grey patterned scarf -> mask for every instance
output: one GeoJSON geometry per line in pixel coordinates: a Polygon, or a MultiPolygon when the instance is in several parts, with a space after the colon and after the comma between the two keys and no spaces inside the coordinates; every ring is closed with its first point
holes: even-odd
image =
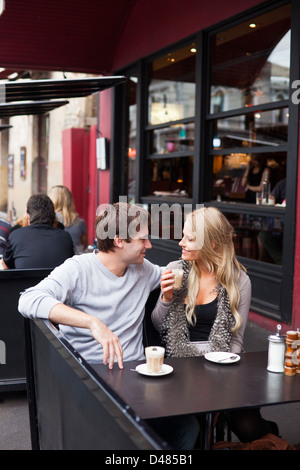
{"type": "MultiPolygon", "coordinates": [[[[201,354],[189,340],[188,324],[186,319],[184,299],[187,295],[187,284],[190,267],[188,262],[181,260],[180,263],[184,271],[182,286],[180,290],[175,290],[173,300],[168,313],[161,327],[161,336],[166,349],[166,357],[180,357],[197,356],[201,354]]],[[[217,314],[209,336],[212,351],[230,351],[231,333],[231,329],[235,323],[234,317],[230,309],[230,305],[227,293],[225,288],[219,284],[217,287],[218,291],[217,314]]]]}

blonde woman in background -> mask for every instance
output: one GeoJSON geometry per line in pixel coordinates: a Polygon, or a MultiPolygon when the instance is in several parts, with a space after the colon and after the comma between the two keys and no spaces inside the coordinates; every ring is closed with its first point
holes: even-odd
{"type": "Polygon", "coordinates": [[[65,230],[69,233],[73,241],[75,254],[82,254],[87,246],[87,240],[86,225],[83,219],[79,217],[77,212],[76,212],[74,200],[71,191],[65,186],[61,185],[57,185],[50,188],[49,197],[53,200],[57,220],[64,225],[65,230]]]}
{"type": "MultiPolygon", "coordinates": [[[[251,298],[251,282],[245,270],[236,258],[233,241],[233,228],[226,218],[218,209],[210,207],[200,209],[193,212],[186,218],[183,231],[183,237],[179,244],[183,250],[181,260],[170,263],[161,278],[161,295],[152,314],[152,321],[157,330],[159,330],[166,349],[166,355],[170,357],[200,356],[209,351],[217,351],[239,353],[243,351],[243,339],[247,321],[251,298]],[[182,285],[179,290],[173,290],[174,276],[170,268],[182,268],[184,272],[182,285]]],[[[230,420],[233,431],[244,443],[261,437],[269,432],[277,431],[275,423],[267,422],[261,417],[259,409],[255,409],[248,412],[239,411],[230,413],[230,420]]]]}

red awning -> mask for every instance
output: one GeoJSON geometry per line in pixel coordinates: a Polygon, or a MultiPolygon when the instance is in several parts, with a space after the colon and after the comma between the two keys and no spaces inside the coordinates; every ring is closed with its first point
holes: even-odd
{"type": "Polygon", "coordinates": [[[113,54],[131,11],[137,0],[84,0],[6,0],[5,9],[0,18],[0,66],[12,70],[57,70],[101,74],[107,74],[111,73],[113,54]]]}

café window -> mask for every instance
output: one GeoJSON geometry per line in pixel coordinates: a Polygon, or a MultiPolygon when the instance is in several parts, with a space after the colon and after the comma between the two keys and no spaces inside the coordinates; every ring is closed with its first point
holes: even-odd
{"type": "Polygon", "coordinates": [[[284,220],[279,214],[278,217],[270,216],[266,216],[258,214],[236,214],[228,212],[226,216],[234,228],[234,239],[235,251],[238,256],[254,259],[278,265],[282,265],[282,252],[283,242],[284,220]]]}
{"type": "Polygon", "coordinates": [[[210,112],[217,112],[220,106],[219,111],[223,111],[273,102],[279,102],[283,99],[288,99],[289,93],[290,58],[290,5],[286,5],[277,9],[214,34],[211,41],[211,80],[210,91],[211,101],[210,112]]]}
{"type": "Polygon", "coordinates": [[[144,186],[144,198],[157,198],[162,201],[171,198],[184,201],[193,197],[192,181],[194,156],[195,124],[195,101],[196,87],[195,82],[196,60],[196,44],[189,43],[183,47],[175,50],[171,50],[148,63],[148,105],[146,135],[146,174],[151,176],[144,186]]]}
{"type": "Polygon", "coordinates": [[[288,164],[289,85],[290,81],[290,4],[283,6],[210,35],[210,98],[208,122],[210,185],[211,200],[228,203],[241,203],[240,208],[230,215],[229,208],[225,208],[226,213],[236,229],[236,246],[237,254],[244,257],[281,265],[284,230],[284,209],[286,202],[285,197],[277,200],[269,198],[270,207],[265,205],[260,213],[256,205],[261,204],[262,198],[258,196],[262,190],[263,181],[267,180],[271,192],[286,179],[288,164]],[[278,217],[275,216],[278,207],[278,217]]]}

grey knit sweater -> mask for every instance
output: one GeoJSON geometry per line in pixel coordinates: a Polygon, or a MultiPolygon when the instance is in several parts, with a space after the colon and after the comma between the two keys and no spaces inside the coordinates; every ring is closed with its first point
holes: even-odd
{"type": "MultiPolygon", "coordinates": [[[[123,277],[118,277],[105,267],[96,255],[91,253],[79,255],[69,259],[62,265],[57,268],[45,279],[36,286],[28,289],[21,295],[19,303],[19,311],[25,317],[48,319],[51,310],[57,303],[62,303],[97,317],[118,336],[123,349],[123,361],[144,359],[144,347],[142,341],[142,329],[145,305],[150,292],[159,286],[162,269],[146,260],[141,265],[129,265],[123,277]]],[[[60,330],[77,351],[90,363],[101,363],[103,359],[102,347],[97,343],[88,329],[78,328],[61,325],[60,330]]]]}

